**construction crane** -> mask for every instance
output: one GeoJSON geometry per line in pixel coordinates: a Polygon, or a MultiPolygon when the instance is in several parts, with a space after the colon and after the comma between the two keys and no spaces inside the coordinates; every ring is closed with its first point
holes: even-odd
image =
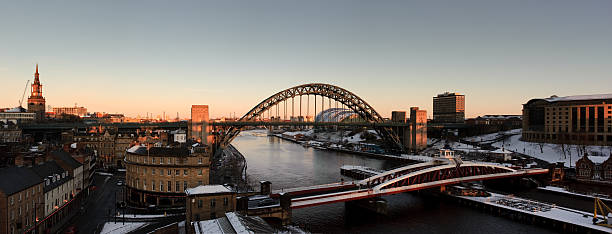
{"type": "Polygon", "coordinates": [[[29,85],[29,80],[27,80],[22,96],[20,100],[19,101],[19,107],[22,107],[22,103],[24,99],[26,91],[27,91],[28,83],[29,85]]]}
{"type": "Polygon", "coordinates": [[[595,197],[594,202],[593,224],[612,228],[611,220],[608,219],[608,213],[612,213],[612,209],[611,209],[604,203],[599,198],[595,197]],[[598,222],[599,220],[597,216],[598,214],[598,207],[601,214],[603,220],[602,222],[598,222]],[[604,211],[603,207],[604,208],[606,209],[604,211]]]}

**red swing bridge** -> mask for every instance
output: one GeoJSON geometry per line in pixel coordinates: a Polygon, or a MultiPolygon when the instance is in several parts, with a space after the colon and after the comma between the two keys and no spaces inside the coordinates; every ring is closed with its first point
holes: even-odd
{"type": "MultiPolygon", "coordinates": [[[[419,190],[437,188],[443,189],[448,185],[474,181],[481,181],[517,177],[530,177],[549,173],[547,169],[516,169],[493,163],[463,161],[452,156],[434,158],[430,161],[406,166],[383,172],[379,172],[368,178],[359,181],[343,182],[270,191],[268,196],[256,196],[249,198],[247,211],[249,215],[257,215],[262,217],[279,218],[285,223],[290,220],[291,210],[334,203],[376,198],[388,195],[419,190]],[[268,201],[263,206],[256,201],[268,201]],[[272,204],[271,199],[277,199],[272,204]]],[[[247,208],[245,200],[243,208],[247,208]]],[[[266,190],[262,184],[262,191],[266,190]]]]}

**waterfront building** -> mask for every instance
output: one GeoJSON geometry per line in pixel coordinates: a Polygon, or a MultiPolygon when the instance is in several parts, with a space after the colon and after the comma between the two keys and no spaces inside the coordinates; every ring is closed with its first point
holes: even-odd
{"type": "Polygon", "coordinates": [[[211,151],[210,146],[197,144],[194,146],[188,144],[172,147],[147,147],[139,145],[134,146],[128,149],[124,162],[126,166],[126,183],[128,198],[128,202],[135,206],[145,207],[152,205],[162,208],[179,207],[185,207],[185,190],[196,186],[209,184],[209,172],[211,151]]]}
{"type": "Polygon", "coordinates": [[[405,131],[404,135],[409,134],[406,136],[404,136],[406,143],[404,143],[410,151],[419,151],[427,147],[427,114],[426,110],[421,110],[417,107],[411,107],[410,110],[410,127],[409,125],[410,131],[405,131]]]}
{"type": "MultiPolygon", "coordinates": [[[[37,217],[42,217],[44,200],[43,191],[43,180],[29,168],[23,167],[8,167],[0,169],[0,233],[6,233],[10,234],[19,233],[23,233],[35,226],[37,217]]],[[[35,233],[40,233],[38,229],[35,233]]]]}
{"type": "Polygon", "coordinates": [[[37,63],[34,81],[31,86],[31,94],[28,99],[28,112],[35,113],[35,120],[43,120],[45,117],[45,111],[46,109],[45,104],[46,102],[43,96],[42,83],[41,85],[39,78],[38,65],[37,63]]]}
{"type": "Polygon", "coordinates": [[[211,219],[215,219],[227,212],[235,211],[236,207],[236,192],[230,187],[222,185],[202,185],[195,187],[186,189],[185,193],[187,197],[186,212],[186,223],[190,223],[194,221],[198,221],[211,219]]]}
{"type": "Polygon", "coordinates": [[[433,121],[436,123],[464,123],[465,117],[465,95],[457,93],[452,93],[446,92],[435,97],[433,97],[433,121]]]}
{"type": "Polygon", "coordinates": [[[612,94],[602,94],[600,95],[583,95],[562,97],[554,96],[547,98],[532,99],[523,105],[523,123],[522,140],[532,142],[562,143],[566,144],[589,145],[612,145],[612,94]]]}
{"type": "Polygon", "coordinates": [[[78,117],[83,117],[87,116],[87,108],[74,106],[75,107],[53,107],[52,109],[55,114],[56,117],[62,115],[62,114],[80,116],[78,117]]]}
{"type": "Polygon", "coordinates": [[[208,144],[212,143],[213,136],[208,134],[211,129],[208,124],[210,120],[209,119],[209,109],[208,105],[192,105],[191,110],[191,121],[189,122],[190,126],[189,131],[189,138],[203,144],[208,144]]]}
{"type": "Polygon", "coordinates": [[[612,182],[612,153],[606,160],[602,162],[600,157],[589,156],[585,153],[576,163],[576,177],[578,180],[599,181],[603,181],[612,182]]]}

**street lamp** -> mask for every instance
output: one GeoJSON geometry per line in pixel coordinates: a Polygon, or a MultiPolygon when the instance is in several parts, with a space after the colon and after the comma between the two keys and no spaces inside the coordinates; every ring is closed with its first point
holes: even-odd
{"type": "MultiPolygon", "coordinates": [[[[34,214],[35,218],[34,229],[34,233],[37,233],[37,228],[39,220],[38,216],[37,215],[37,205],[43,205],[44,208],[44,203],[34,203],[34,214]]],[[[44,212],[43,213],[44,215],[44,212]]]]}

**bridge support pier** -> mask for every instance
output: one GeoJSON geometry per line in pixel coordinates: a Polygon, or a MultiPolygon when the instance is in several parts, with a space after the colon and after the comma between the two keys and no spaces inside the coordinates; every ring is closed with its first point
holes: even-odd
{"type": "Polygon", "coordinates": [[[387,215],[387,201],[381,198],[367,198],[369,199],[364,199],[352,201],[345,202],[345,206],[347,210],[354,209],[361,209],[369,211],[374,213],[383,215],[387,215]]]}

